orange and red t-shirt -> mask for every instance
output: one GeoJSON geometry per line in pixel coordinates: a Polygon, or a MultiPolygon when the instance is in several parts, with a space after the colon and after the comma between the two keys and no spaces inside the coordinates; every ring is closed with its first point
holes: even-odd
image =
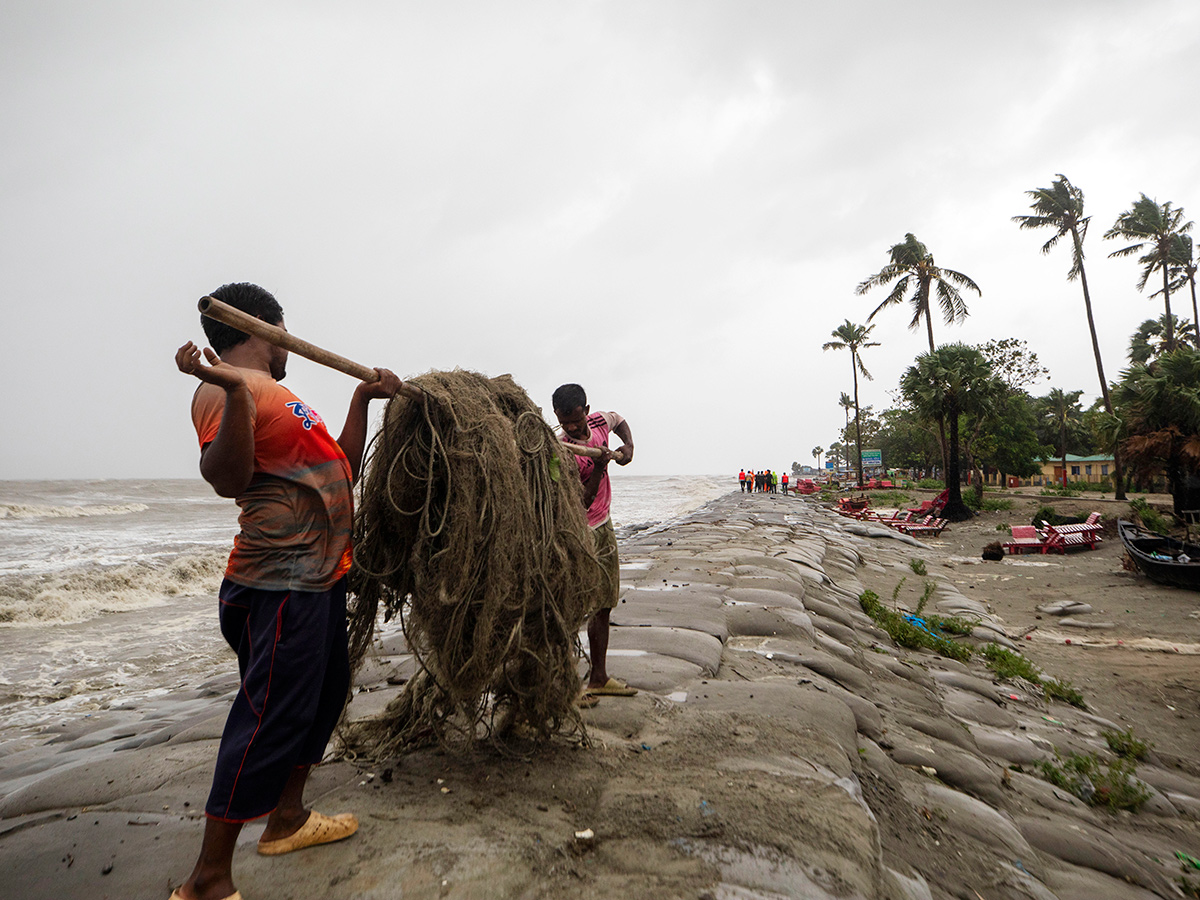
{"type": "MultiPolygon", "coordinates": [[[[252,397],[255,450],[254,473],[249,487],[238,497],[240,533],[236,536],[225,575],[229,580],[242,585],[270,590],[324,591],[333,585],[350,568],[353,509],[352,476],[349,462],[319,415],[263,371],[242,370],[252,397]]],[[[202,449],[216,437],[224,410],[225,392],[217,386],[202,383],[193,397],[192,416],[202,449]]]]}

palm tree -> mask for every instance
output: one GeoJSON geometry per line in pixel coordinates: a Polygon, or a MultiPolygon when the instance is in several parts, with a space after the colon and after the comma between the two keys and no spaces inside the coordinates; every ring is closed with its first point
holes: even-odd
{"type": "Polygon", "coordinates": [[[1178,254],[1175,243],[1178,236],[1191,230],[1193,223],[1183,221],[1183,208],[1174,209],[1169,201],[1161,205],[1142,194],[1130,209],[1119,215],[1115,223],[1104,235],[1105,239],[1125,238],[1136,242],[1109,254],[1110,257],[1122,257],[1145,251],[1138,260],[1144,267],[1137,286],[1139,291],[1143,290],[1152,274],[1161,269],[1163,282],[1162,293],[1164,299],[1167,328],[1165,344],[1167,351],[1175,349],[1175,339],[1172,327],[1170,300],[1170,276],[1173,254],[1178,254]]]}
{"type": "Polygon", "coordinates": [[[1179,290],[1185,283],[1190,286],[1193,309],[1193,323],[1200,323],[1200,310],[1197,306],[1196,277],[1197,269],[1197,260],[1193,253],[1193,242],[1191,236],[1186,234],[1177,234],[1173,243],[1171,257],[1171,263],[1176,279],[1171,285],[1171,290],[1179,290]]]}
{"type": "Polygon", "coordinates": [[[821,466],[821,458],[825,452],[821,445],[813,448],[811,452],[817,463],[817,469],[820,470],[821,466]]]}
{"type": "MultiPolygon", "coordinates": [[[[1072,244],[1072,265],[1068,273],[1068,281],[1080,280],[1100,386],[1106,412],[1111,416],[1114,410],[1105,376],[1094,321],[1084,262],[1083,243],[1091,217],[1083,215],[1084,205],[1084,193],[1069,182],[1065,175],[1059,174],[1049,188],[1040,188],[1025,192],[1033,201],[1030,207],[1036,214],[1012,217],[1022,229],[1053,228],[1056,233],[1042,246],[1042,252],[1047,255],[1064,235],[1070,235],[1072,244]]],[[[1123,469],[1119,449],[1114,448],[1113,480],[1117,499],[1125,499],[1123,469]]]]}
{"type": "Polygon", "coordinates": [[[861,350],[870,347],[879,346],[878,342],[870,342],[868,339],[874,326],[852,324],[848,319],[831,333],[835,340],[823,344],[823,350],[838,349],[849,349],[851,354],[854,391],[853,401],[855,413],[858,482],[860,486],[864,483],[862,465],[861,426],[858,391],[858,376],[859,372],[868,380],[874,379],[865,368],[859,355],[861,350]]]}
{"type": "Polygon", "coordinates": [[[907,298],[914,312],[909,328],[915,330],[925,319],[930,352],[934,351],[930,298],[931,288],[935,290],[946,325],[963,321],[969,313],[958,288],[970,289],[981,295],[980,289],[973,280],[963,273],[938,267],[925,245],[908,232],[904,241],[891,247],[889,253],[891,261],[882,269],[858,285],[855,293],[860,296],[875,287],[896,282],[890,294],[867,318],[868,323],[884,308],[902,302],[911,289],[911,293],[907,298]]]}
{"type": "Polygon", "coordinates": [[[1083,391],[1066,392],[1054,387],[1044,399],[1046,414],[1053,419],[1058,432],[1062,472],[1062,484],[1066,486],[1068,478],[1067,460],[1068,428],[1078,430],[1081,424],[1082,411],[1078,403],[1083,391]]]}
{"type": "Polygon", "coordinates": [[[1157,319],[1146,319],[1131,337],[1129,348],[1129,360],[1135,364],[1144,364],[1166,352],[1164,336],[1169,331],[1173,332],[1177,347],[1197,347],[1197,330],[1192,322],[1172,316],[1172,323],[1167,323],[1165,314],[1157,319]]]}
{"type": "Polygon", "coordinates": [[[1189,477],[1200,473],[1200,387],[1200,350],[1180,348],[1144,365],[1135,365],[1125,373],[1114,394],[1126,426],[1125,448],[1133,469],[1147,473],[1166,470],[1176,514],[1188,508],[1187,485],[1189,477]]]}
{"type": "Polygon", "coordinates": [[[983,396],[991,394],[995,380],[990,366],[978,349],[959,343],[953,343],[942,346],[932,353],[920,355],[900,379],[900,393],[921,417],[931,421],[940,420],[949,424],[946,479],[948,498],[943,514],[949,520],[960,521],[973,515],[962,500],[959,463],[959,416],[977,413],[983,396]]]}

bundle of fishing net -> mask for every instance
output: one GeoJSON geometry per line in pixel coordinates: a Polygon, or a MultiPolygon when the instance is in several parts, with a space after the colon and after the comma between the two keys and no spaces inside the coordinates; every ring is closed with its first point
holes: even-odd
{"type": "Polygon", "coordinates": [[[579,635],[602,577],[587,524],[577,467],[526,393],[508,376],[489,378],[465,370],[429,373],[411,380],[426,394],[421,401],[399,396],[391,400],[371,449],[355,522],[355,566],[350,580],[354,598],[349,617],[351,659],[356,668],[368,651],[381,605],[386,619],[398,616],[420,669],[382,715],[342,730],[348,751],[381,759],[426,742],[501,736],[515,722],[523,732],[544,739],[555,733],[584,734],[575,701],[579,691],[579,635]]]}

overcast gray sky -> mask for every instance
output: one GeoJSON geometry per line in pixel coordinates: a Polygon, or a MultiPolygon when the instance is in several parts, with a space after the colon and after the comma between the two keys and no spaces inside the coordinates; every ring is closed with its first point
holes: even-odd
{"type": "MultiPolygon", "coordinates": [[[[1041,257],[1042,234],[1019,231],[1009,218],[1028,211],[1025,189],[1048,185],[1059,171],[1084,190],[1094,226],[1085,249],[1107,373],[1117,378],[1132,330],[1163,308],[1136,291],[1137,263],[1110,259],[1101,234],[1143,192],[1200,218],[1198,111],[1200,7],[1194,0],[802,3],[708,2],[303,3],[9,2],[0,5],[0,382],[0,478],[194,477],[197,451],[187,409],[194,382],[173,370],[174,349],[202,338],[194,302],[224,281],[254,280],[277,294],[293,332],[354,359],[409,375],[458,366],[493,374],[510,372],[549,413],[549,393],[564,380],[583,383],[595,408],[620,410],[631,422],[639,453],[630,474],[707,473],[812,461],[810,449],[837,439],[839,393],[850,389],[849,354],[820,350],[843,319],[862,323],[885,294],[855,297],[854,286],[886,264],[888,248],[912,231],[944,266],[967,272],[982,288],[963,327],[934,324],[937,341],[1022,337],[1052,371],[1050,385],[1098,393],[1078,284],[1066,283],[1067,249],[1041,257]]],[[[879,407],[925,342],[903,308],[877,316],[862,402],[879,407]]],[[[337,427],[353,385],[348,378],[294,359],[287,384],[337,427]]]]}

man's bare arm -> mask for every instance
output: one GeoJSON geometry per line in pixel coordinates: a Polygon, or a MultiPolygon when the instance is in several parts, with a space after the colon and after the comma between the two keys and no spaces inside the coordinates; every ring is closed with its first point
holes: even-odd
{"type": "Polygon", "coordinates": [[[212,349],[204,348],[204,356],[210,365],[203,364],[200,349],[190,341],[176,352],[176,364],[181,372],[193,375],[203,382],[222,388],[225,392],[225,405],[217,435],[201,450],[200,473],[220,496],[234,498],[250,485],[254,468],[253,400],[242,374],[238,368],[223,362],[212,349]]]}
{"type": "Polygon", "coordinates": [[[381,377],[375,382],[361,382],[356,388],[349,407],[342,432],[338,438],[338,443],[350,464],[353,481],[357,482],[361,469],[365,449],[368,420],[368,408],[370,399],[381,399],[393,397],[399,390],[402,384],[401,380],[390,370],[382,368],[375,368],[381,377]]]}
{"type": "Polygon", "coordinates": [[[623,466],[632,461],[634,452],[634,445],[632,435],[627,420],[623,420],[613,428],[613,432],[621,439],[623,443],[614,453],[614,459],[618,464],[623,466]]]}
{"type": "Polygon", "coordinates": [[[613,453],[605,448],[600,448],[604,450],[604,456],[594,458],[594,463],[592,471],[584,485],[584,498],[583,502],[585,509],[590,508],[595,498],[604,473],[608,464],[614,457],[613,453]]]}

